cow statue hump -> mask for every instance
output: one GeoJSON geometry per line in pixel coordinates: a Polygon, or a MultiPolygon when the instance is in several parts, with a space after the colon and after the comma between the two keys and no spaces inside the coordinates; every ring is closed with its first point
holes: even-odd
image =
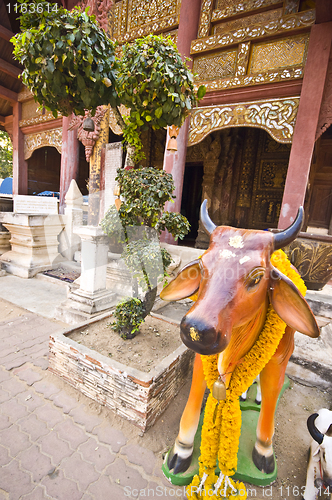
{"type": "Polygon", "coordinates": [[[303,220],[303,210],[301,206],[293,224],[285,230],[275,234],[267,231],[238,229],[226,226],[216,226],[209,217],[205,200],[202,204],[200,217],[205,230],[210,236],[209,248],[199,259],[187,265],[163,290],[160,295],[162,299],[170,301],[184,299],[197,293],[197,300],[181,321],[180,330],[181,339],[187,347],[196,352],[190,395],[181,419],[179,433],[174,445],[168,456],[168,468],[175,474],[186,471],[191,463],[194,439],[199,420],[201,405],[206,387],[200,355],[218,355],[219,384],[228,388],[234,369],[256,342],[265,324],[269,303],[287,327],[275,353],[260,374],[262,397],[261,411],[257,427],[257,435],[252,457],[257,468],[266,473],[272,473],[275,466],[273,454],[272,440],[274,432],[274,417],[278,396],[282,387],[287,364],[294,348],[294,330],[314,338],[319,335],[319,329],[312,311],[293,282],[271,264],[270,259],[273,252],[284,247],[294,240],[300,231],[303,220]]]}

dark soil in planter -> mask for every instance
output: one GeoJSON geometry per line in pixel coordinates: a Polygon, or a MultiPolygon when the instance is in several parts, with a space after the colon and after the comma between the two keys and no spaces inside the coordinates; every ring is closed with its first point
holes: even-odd
{"type": "Polygon", "coordinates": [[[148,316],[145,320],[136,336],[132,339],[125,340],[121,338],[119,334],[112,330],[110,325],[115,319],[111,316],[100,321],[83,328],[81,331],[72,333],[69,338],[87,347],[124,364],[148,373],[151,368],[164,358],[176,350],[182,343],[180,337],[179,326],[148,316]]]}

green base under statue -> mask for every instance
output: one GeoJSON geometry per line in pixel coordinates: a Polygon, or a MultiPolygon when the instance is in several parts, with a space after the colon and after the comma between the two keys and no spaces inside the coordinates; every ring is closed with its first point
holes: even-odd
{"type": "MultiPolygon", "coordinates": [[[[255,403],[256,389],[256,384],[249,388],[246,401],[241,402],[242,418],[242,424],[238,455],[238,467],[233,479],[242,481],[259,486],[268,486],[277,478],[277,464],[275,458],[275,470],[270,474],[263,473],[257,469],[252,460],[252,452],[256,438],[256,431],[259,414],[260,406],[255,403]]],[[[174,485],[183,486],[190,484],[193,478],[199,471],[198,461],[200,453],[201,431],[203,420],[203,413],[202,413],[196,434],[194,444],[194,450],[191,465],[186,472],[174,475],[168,468],[167,464],[168,452],[163,463],[162,470],[167,479],[174,485]]],[[[278,402],[284,391],[290,386],[288,377],[286,375],[284,384],[279,397],[278,402]]],[[[217,469],[217,475],[220,470],[217,469]]]]}

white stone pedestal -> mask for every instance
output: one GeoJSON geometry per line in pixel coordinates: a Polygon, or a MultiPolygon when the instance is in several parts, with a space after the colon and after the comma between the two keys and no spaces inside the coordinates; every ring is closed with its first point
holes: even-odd
{"type": "Polygon", "coordinates": [[[63,258],[58,252],[58,237],[64,226],[63,216],[59,215],[34,215],[3,212],[0,215],[0,221],[11,234],[10,245],[11,243],[11,250],[4,253],[0,258],[3,269],[9,273],[24,278],[30,278],[34,276],[38,273],[56,266],[63,258]]]}
{"type": "Polygon", "coordinates": [[[100,227],[88,226],[82,226],[73,231],[81,237],[81,267],[80,288],[76,289],[71,288],[66,302],[56,309],[57,318],[72,324],[95,317],[95,316],[112,309],[116,303],[116,293],[106,289],[106,277],[108,257],[108,252],[109,238],[105,235],[100,227]]]}
{"type": "Polygon", "coordinates": [[[9,251],[10,251],[11,248],[10,241],[11,236],[8,230],[0,223],[0,255],[9,251]]]}

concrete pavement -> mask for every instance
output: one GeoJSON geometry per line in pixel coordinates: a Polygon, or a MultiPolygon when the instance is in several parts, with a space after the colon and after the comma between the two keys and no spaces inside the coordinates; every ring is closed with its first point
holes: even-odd
{"type": "MultiPolygon", "coordinates": [[[[66,286],[53,280],[23,279],[7,275],[0,278],[0,500],[54,500],[110,500],[158,498],[162,500],[173,498],[184,498],[183,489],[171,486],[163,477],[161,471],[163,456],[176,437],[179,421],[189,391],[189,382],[153,427],[143,435],[140,430],[87,398],[63,381],[47,371],[48,363],[48,339],[50,334],[66,326],[53,318],[54,308],[66,298],[66,286]]],[[[307,415],[321,407],[330,407],[331,402],[330,395],[311,388],[302,393],[299,386],[293,386],[297,389],[285,397],[285,406],[277,417],[276,449],[281,483],[276,482],[275,489],[286,483],[303,485],[305,480],[305,452],[310,438],[306,433],[305,424],[307,415]],[[288,446],[290,435],[281,436],[281,431],[289,427],[293,413],[303,428],[296,438],[296,449],[302,446],[297,475],[290,476],[289,469],[295,461],[288,446]]],[[[264,493],[258,489],[257,498],[263,498],[264,493]]],[[[183,314],[176,309],[172,314],[183,314]]],[[[290,430],[293,434],[300,425],[290,430]]]]}
{"type": "MultiPolygon", "coordinates": [[[[163,499],[174,497],[161,473],[162,454],[139,444],[141,436],[140,430],[111,416],[106,409],[102,409],[59,379],[47,372],[48,360],[48,335],[58,329],[59,325],[39,315],[16,308],[19,316],[0,322],[0,500],[37,500],[48,499],[71,500],[119,500],[131,498],[146,498],[150,488],[150,495],[163,499]]],[[[9,308],[11,304],[1,300],[1,308],[9,308]]]]}

